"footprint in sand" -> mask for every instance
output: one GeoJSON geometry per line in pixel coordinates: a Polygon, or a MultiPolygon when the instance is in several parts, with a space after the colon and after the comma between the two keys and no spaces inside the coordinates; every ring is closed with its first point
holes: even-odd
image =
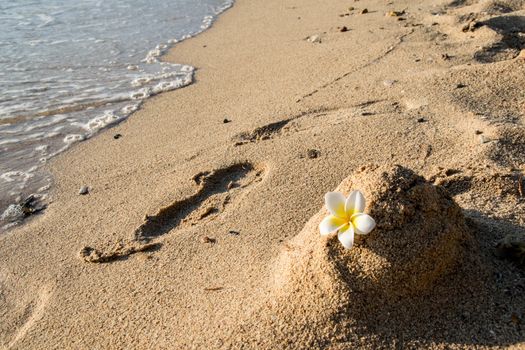
{"type": "Polygon", "coordinates": [[[102,251],[89,247],[84,247],[80,252],[80,258],[89,262],[102,263],[125,259],[130,255],[139,252],[157,250],[162,245],[154,240],[174,230],[196,225],[212,219],[225,211],[228,206],[239,199],[245,192],[247,188],[263,180],[264,167],[245,162],[236,164],[213,171],[200,172],[194,176],[193,180],[199,187],[195,194],[162,208],[155,215],[146,215],[144,222],[135,230],[133,238],[125,242],[118,242],[110,251],[102,251]]]}
{"type": "Polygon", "coordinates": [[[256,128],[251,131],[242,132],[232,137],[232,141],[234,142],[234,146],[239,146],[251,143],[272,139],[277,136],[279,136],[289,131],[298,131],[297,121],[304,117],[315,117],[323,115],[329,110],[325,108],[319,108],[302,112],[289,118],[267,124],[256,128]]]}
{"type": "Polygon", "coordinates": [[[287,119],[275,122],[256,128],[250,132],[244,132],[234,136],[233,140],[235,146],[238,146],[253,142],[256,142],[270,139],[281,132],[290,122],[296,118],[287,119]]]}
{"type": "Polygon", "coordinates": [[[211,172],[200,173],[192,178],[199,186],[198,191],[193,195],[182,200],[160,209],[158,213],[152,216],[147,216],[145,221],[135,232],[135,238],[138,240],[147,240],[164,235],[175,228],[191,226],[195,225],[205,219],[210,219],[224,211],[226,207],[248,187],[254,183],[262,180],[263,168],[247,163],[237,164],[211,172]]]}

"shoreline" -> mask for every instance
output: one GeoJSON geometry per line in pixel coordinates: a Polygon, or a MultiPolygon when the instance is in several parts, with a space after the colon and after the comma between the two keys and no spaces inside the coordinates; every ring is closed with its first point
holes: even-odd
{"type": "MultiPolygon", "coordinates": [[[[184,32],[177,34],[181,30],[180,25],[175,25],[170,37],[163,32],[165,37],[164,42],[155,42],[152,47],[146,48],[138,45],[137,50],[145,55],[139,58],[135,55],[129,62],[122,62],[128,65],[127,71],[121,72],[121,76],[129,78],[127,90],[123,89],[115,91],[104,85],[108,91],[104,96],[86,103],[74,102],[58,106],[50,109],[37,109],[32,113],[15,115],[12,126],[22,130],[11,134],[7,131],[2,135],[7,138],[4,159],[5,165],[0,184],[3,192],[0,198],[0,234],[21,223],[29,216],[41,213],[54,180],[45,167],[50,160],[80,142],[85,141],[129,118],[147,99],[162,93],[184,87],[192,82],[193,67],[173,62],[162,63],[162,57],[177,44],[198,35],[211,27],[218,16],[233,6],[233,1],[225,0],[222,5],[214,7],[202,15],[203,9],[196,9],[194,17],[201,20],[199,24],[188,25],[184,32]],[[38,127],[39,117],[65,119],[69,122],[50,124],[63,131],[58,132],[38,127]],[[38,145],[32,153],[29,136],[24,130],[32,127],[43,135],[42,140],[32,141],[38,145]],[[135,72],[134,77],[126,75],[131,70],[135,72]],[[77,117],[78,112],[84,114],[83,118],[77,117]],[[9,154],[17,155],[12,158],[9,154]]],[[[6,120],[8,128],[12,123],[6,120]]]]}
{"type": "MultiPolygon", "coordinates": [[[[49,165],[55,177],[53,200],[44,214],[0,237],[0,337],[0,346],[10,349],[45,348],[283,348],[386,348],[395,343],[416,348],[521,348],[525,339],[511,319],[514,311],[520,321],[525,301],[505,295],[518,293],[523,274],[515,265],[493,257],[493,242],[521,229],[525,205],[515,190],[513,180],[524,163],[519,142],[522,130],[506,117],[524,118],[518,86],[524,82],[525,63],[510,49],[494,53],[488,49],[499,40],[493,18],[512,16],[504,13],[484,14],[480,4],[451,7],[445,2],[427,1],[416,6],[407,1],[386,4],[378,0],[360,0],[353,11],[335,0],[320,4],[313,0],[287,4],[274,0],[261,3],[240,0],[218,17],[211,29],[174,46],[162,59],[196,67],[193,84],[152,97],[129,119],[54,158],[49,165]],[[411,314],[388,305],[391,315],[383,319],[380,312],[371,316],[383,321],[381,330],[359,318],[330,298],[347,292],[329,278],[332,266],[320,264],[326,260],[325,250],[338,240],[320,238],[317,229],[325,192],[336,189],[342,181],[370,164],[403,165],[443,186],[458,203],[472,228],[473,249],[462,251],[469,261],[478,261],[480,290],[467,298],[455,289],[452,300],[471,300],[457,309],[447,304],[436,317],[423,309],[415,326],[405,319],[411,314]],[[478,27],[463,32],[465,13],[477,13],[478,27]],[[314,277],[287,269],[287,260],[293,266],[307,266],[314,277]],[[79,186],[90,186],[89,195],[78,196],[79,186]],[[472,58],[483,54],[494,61],[481,63],[472,58]],[[400,331],[395,324],[407,326],[400,331]]],[[[364,261],[365,269],[373,270],[381,257],[364,261]]],[[[419,303],[433,298],[415,295],[419,303]]]]}

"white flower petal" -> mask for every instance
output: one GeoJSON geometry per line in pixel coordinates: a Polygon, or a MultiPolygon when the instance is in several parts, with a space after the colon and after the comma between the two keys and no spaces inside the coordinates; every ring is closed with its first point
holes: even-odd
{"type": "Polygon", "coordinates": [[[325,218],[322,221],[319,225],[319,227],[321,235],[327,235],[332,233],[336,231],[342,227],[348,224],[348,222],[344,219],[331,215],[330,215],[325,218]]]}
{"type": "Polygon", "coordinates": [[[363,212],[365,208],[365,199],[363,195],[360,191],[356,190],[352,191],[346,200],[345,206],[345,210],[348,216],[352,216],[354,214],[363,212]]]}
{"type": "Polygon", "coordinates": [[[353,248],[352,247],[354,243],[354,230],[353,225],[350,224],[345,226],[339,230],[338,234],[338,238],[341,244],[347,249],[353,248]]]}
{"type": "Polygon", "coordinates": [[[362,213],[357,213],[359,214],[354,214],[351,219],[352,224],[354,225],[355,231],[358,234],[367,234],[373,230],[375,228],[376,224],[374,219],[370,216],[366,214],[362,213]]]}
{"type": "Polygon", "coordinates": [[[338,192],[327,192],[325,195],[325,203],[326,207],[332,215],[342,218],[346,218],[347,216],[345,210],[345,197],[342,193],[338,192]]]}

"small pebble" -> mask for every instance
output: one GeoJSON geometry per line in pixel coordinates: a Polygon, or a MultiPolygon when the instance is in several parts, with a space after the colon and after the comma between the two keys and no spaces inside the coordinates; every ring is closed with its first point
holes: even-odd
{"type": "Polygon", "coordinates": [[[478,135],[484,134],[483,133],[483,131],[479,130],[475,130],[475,134],[478,135]]]}
{"type": "Polygon", "coordinates": [[[216,242],[216,239],[208,237],[209,236],[205,236],[201,237],[201,242],[204,243],[209,243],[211,244],[216,242]]]}
{"type": "Polygon", "coordinates": [[[403,11],[390,11],[386,13],[386,16],[394,17],[398,17],[403,15],[406,13],[403,11]]]}
{"type": "Polygon", "coordinates": [[[310,159],[314,159],[319,157],[320,156],[320,152],[318,150],[314,149],[309,149],[307,152],[307,157],[310,159]]]}
{"type": "Polygon", "coordinates": [[[348,30],[349,29],[345,26],[342,27],[338,29],[340,30],[338,31],[343,32],[347,32],[348,30]]]}
{"type": "Polygon", "coordinates": [[[232,121],[226,118],[222,120],[224,121],[223,122],[224,124],[229,123],[232,121]]]}
{"type": "Polygon", "coordinates": [[[118,139],[122,137],[123,136],[119,133],[115,134],[113,137],[114,139],[118,139]]]}
{"type": "Polygon", "coordinates": [[[85,195],[89,193],[89,187],[87,186],[82,186],[79,190],[79,195],[85,195]]]}
{"type": "Polygon", "coordinates": [[[446,169],[445,171],[445,175],[447,176],[451,176],[456,174],[461,173],[461,171],[456,169],[446,169]]]}
{"type": "Polygon", "coordinates": [[[225,288],[223,287],[208,287],[203,289],[205,290],[203,291],[219,291],[225,288]]]}
{"type": "Polygon", "coordinates": [[[393,86],[396,82],[395,80],[384,80],[383,83],[384,86],[389,87],[393,86]]]}
{"type": "Polygon", "coordinates": [[[365,14],[369,12],[367,8],[363,8],[365,9],[362,9],[360,13],[363,14],[365,14]]]}
{"type": "Polygon", "coordinates": [[[314,43],[321,43],[321,39],[319,35],[313,35],[307,38],[308,43],[309,42],[314,43]]]}
{"type": "Polygon", "coordinates": [[[456,88],[460,89],[461,88],[465,88],[467,85],[460,83],[456,85],[456,88]]]}
{"type": "Polygon", "coordinates": [[[488,143],[490,140],[486,137],[483,135],[479,135],[479,142],[482,144],[488,143]]]}
{"type": "Polygon", "coordinates": [[[417,119],[417,122],[420,123],[427,122],[425,121],[427,120],[422,117],[421,117],[417,119]]]}
{"type": "Polygon", "coordinates": [[[237,236],[240,235],[240,232],[234,230],[230,230],[227,232],[231,235],[237,236]]]}

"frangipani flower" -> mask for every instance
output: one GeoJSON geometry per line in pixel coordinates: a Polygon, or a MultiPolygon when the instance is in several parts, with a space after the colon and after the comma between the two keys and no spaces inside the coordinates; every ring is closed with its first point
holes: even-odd
{"type": "Polygon", "coordinates": [[[331,215],[323,219],[319,226],[321,235],[327,235],[338,231],[338,239],[345,248],[349,249],[353,246],[355,234],[367,234],[373,230],[376,224],[373,218],[363,212],[365,208],[365,199],[363,195],[360,191],[352,191],[347,199],[341,192],[328,192],[325,196],[325,205],[331,215]]]}

